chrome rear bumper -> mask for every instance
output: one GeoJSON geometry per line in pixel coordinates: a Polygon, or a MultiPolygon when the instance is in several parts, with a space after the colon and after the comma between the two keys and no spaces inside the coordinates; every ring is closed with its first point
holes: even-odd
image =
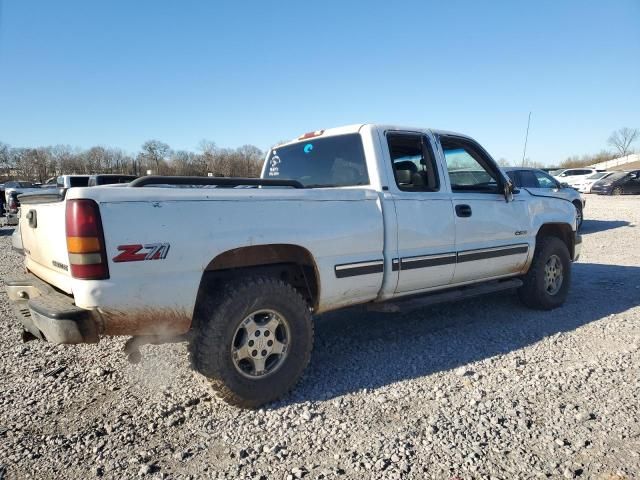
{"type": "Polygon", "coordinates": [[[5,287],[15,313],[25,330],[40,339],[58,344],[98,343],[98,329],[92,311],[77,307],[73,302],[73,298],[57,291],[30,273],[18,277],[6,278],[5,287]]]}

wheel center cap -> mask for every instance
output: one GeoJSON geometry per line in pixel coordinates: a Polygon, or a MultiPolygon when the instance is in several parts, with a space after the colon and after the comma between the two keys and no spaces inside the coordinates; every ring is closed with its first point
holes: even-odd
{"type": "Polygon", "coordinates": [[[259,350],[267,349],[267,340],[263,337],[265,336],[260,336],[255,340],[254,347],[259,350]]]}

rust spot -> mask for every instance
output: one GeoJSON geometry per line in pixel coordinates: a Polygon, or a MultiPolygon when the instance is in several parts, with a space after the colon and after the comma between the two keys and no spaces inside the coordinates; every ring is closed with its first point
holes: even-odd
{"type": "Polygon", "coordinates": [[[129,311],[101,310],[102,322],[102,330],[101,334],[113,336],[118,335],[151,335],[166,336],[181,335],[189,331],[192,320],[190,315],[185,310],[166,308],[147,308],[129,311]]]}

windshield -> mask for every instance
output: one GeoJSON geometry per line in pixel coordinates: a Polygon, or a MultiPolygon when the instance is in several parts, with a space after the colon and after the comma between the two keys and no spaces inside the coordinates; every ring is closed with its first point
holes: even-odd
{"type": "Polygon", "coordinates": [[[630,173],[627,172],[615,172],[606,178],[606,179],[608,182],[612,182],[620,179],[624,177],[630,173]]]}
{"type": "Polygon", "coordinates": [[[330,187],[368,185],[369,181],[361,138],[359,134],[349,134],[322,138],[312,138],[307,141],[297,143],[272,149],[269,155],[263,177],[272,179],[297,180],[307,188],[320,187],[330,187]]]}
{"type": "Polygon", "coordinates": [[[605,177],[608,175],[610,175],[610,172],[597,172],[587,177],[587,179],[600,179],[605,177]]]}

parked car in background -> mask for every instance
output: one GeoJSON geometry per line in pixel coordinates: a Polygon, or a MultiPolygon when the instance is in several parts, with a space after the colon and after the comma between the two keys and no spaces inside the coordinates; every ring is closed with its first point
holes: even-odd
{"type": "Polygon", "coordinates": [[[8,225],[17,225],[19,216],[19,208],[20,204],[18,196],[23,193],[34,193],[41,192],[41,189],[31,182],[21,181],[11,181],[5,183],[4,196],[4,211],[6,218],[5,223],[8,225]]]}
{"type": "Polygon", "coordinates": [[[128,183],[134,180],[139,177],[133,175],[111,174],[95,174],[90,176],[88,182],[88,186],[95,186],[113,184],[119,184],[128,183]]]}
{"type": "Polygon", "coordinates": [[[616,172],[604,179],[598,181],[591,187],[591,192],[603,195],[640,194],[640,170],[632,170],[634,171],[620,172],[616,172]]]}
{"type": "Polygon", "coordinates": [[[24,255],[24,253],[23,249],[20,228],[20,223],[18,222],[16,227],[11,237],[12,246],[13,250],[23,255],[24,255]]]}
{"type": "Polygon", "coordinates": [[[597,172],[591,175],[590,175],[580,182],[574,185],[577,190],[582,193],[591,193],[591,188],[597,181],[602,180],[610,176],[614,173],[613,171],[609,172],[605,171],[606,172],[597,172]]]}
{"type": "Polygon", "coordinates": [[[34,183],[29,181],[16,180],[12,180],[4,183],[4,189],[6,190],[12,188],[35,188],[37,187],[34,183]]]}
{"type": "Polygon", "coordinates": [[[562,183],[566,183],[570,186],[574,186],[579,183],[580,183],[589,176],[593,174],[598,172],[598,170],[591,168],[573,168],[563,170],[558,173],[553,175],[555,179],[562,183]]]}
{"type": "Polygon", "coordinates": [[[586,200],[577,190],[558,181],[547,173],[539,169],[522,167],[505,167],[503,169],[513,182],[516,187],[527,189],[531,194],[538,195],[550,196],[564,199],[572,203],[576,209],[578,228],[582,225],[586,200]]]}
{"type": "MultiPolygon", "coordinates": [[[[9,190],[6,194],[7,201],[5,205],[5,213],[6,217],[5,222],[6,225],[17,225],[19,220],[19,211],[20,203],[18,197],[22,192],[17,190],[9,190]]],[[[27,189],[28,191],[32,191],[32,189],[27,189]]]]}
{"type": "Polygon", "coordinates": [[[89,179],[90,175],[61,175],[56,178],[56,188],[63,188],[80,187],[84,187],[88,186],[89,179]]]}

